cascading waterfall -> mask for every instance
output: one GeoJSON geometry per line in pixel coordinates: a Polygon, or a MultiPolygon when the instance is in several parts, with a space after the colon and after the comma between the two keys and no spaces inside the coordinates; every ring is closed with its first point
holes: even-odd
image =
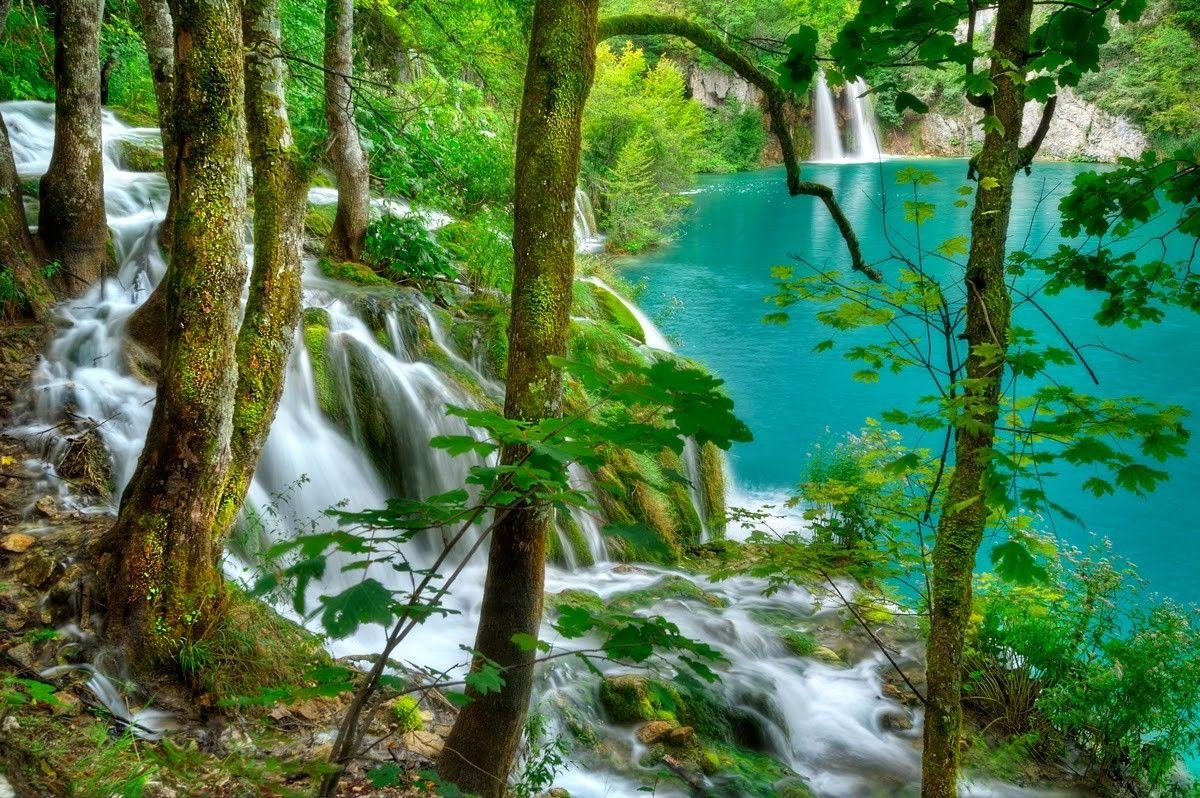
{"type": "Polygon", "coordinates": [[[868,88],[863,78],[859,78],[846,85],[844,95],[851,127],[851,142],[850,157],[860,161],[877,161],[881,154],[874,112],[868,94],[868,88]]]}
{"type": "MultiPolygon", "coordinates": [[[[248,512],[261,521],[265,539],[282,539],[331,521],[323,512],[336,504],[352,509],[378,507],[400,491],[421,494],[460,486],[470,462],[427,447],[430,436],[466,432],[462,420],[445,414],[445,404],[471,401],[455,378],[421,358],[422,327],[454,369],[480,369],[446,337],[435,308],[415,296],[411,314],[394,306],[383,307],[383,325],[367,323],[380,311],[357,304],[358,295],[321,276],[310,262],[304,277],[305,307],[325,309],[329,327],[326,342],[328,369],[346,422],[339,426],[322,407],[312,358],[298,333],[283,396],[248,498],[248,512]],[[369,397],[375,414],[369,430],[357,417],[369,397]]],[[[713,688],[739,715],[738,724],[755,730],[748,742],[794,768],[822,798],[914,795],[919,776],[919,715],[883,695],[880,676],[883,656],[842,630],[848,665],[792,656],[768,616],[793,618],[797,627],[842,631],[838,609],[826,599],[794,587],[764,598],[762,582],[742,577],[713,585],[694,575],[646,566],[616,568],[605,561],[602,535],[594,517],[585,512],[575,518],[598,565],[582,569],[549,567],[547,590],[588,589],[606,598],[651,586],[668,576],[687,578],[722,600],[716,604],[665,598],[644,609],[676,622],[685,634],[710,642],[729,658],[713,688]]],[[[119,159],[105,160],[106,201],[120,269],[105,284],[57,307],[58,330],[37,370],[16,433],[36,440],[54,436],[46,431],[71,413],[94,420],[112,458],[116,496],[132,476],[152,411],[155,389],[134,375],[122,356],[128,318],[166,271],[156,237],[166,204],[166,184],[161,176],[121,170],[119,159]]],[[[597,676],[577,661],[561,657],[542,670],[537,697],[565,736],[569,713],[589,724],[611,755],[591,758],[585,751],[556,782],[577,798],[630,797],[658,777],[638,764],[644,750],[630,728],[610,724],[596,709],[597,676]]],[[[483,562],[470,563],[448,599],[457,613],[418,629],[396,656],[439,671],[466,665],[460,645],[473,640],[484,578],[483,562]]],[[[2,104],[22,177],[34,178],[47,168],[52,141],[51,106],[38,103],[2,104]]],[[[101,675],[92,680],[98,696],[135,723],[150,719],[147,711],[130,708],[101,675]]],[[[378,650],[382,632],[369,630],[333,646],[337,655],[378,650]]],[[[332,594],[362,575],[332,567],[314,591],[332,594]]],[[[970,785],[968,796],[1044,796],[1005,784],[970,785]]],[[[670,344],[637,307],[626,303],[643,328],[648,348],[669,350],[670,344]]],[[[123,136],[145,137],[105,114],[106,146],[123,136]]],[[[427,564],[439,541],[416,544],[409,554],[416,564],[427,564]]],[[[246,574],[244,562],[230,555],[226,567],[234,577],[246,574]]],[[[688,791],[659,784],[657,796],[686,796],[688,791]]],[[[574,468],[572,485],[589,487],[589,474],[574,468]]],[[[564,644],[547,625],[542,635],[560,648],[564,644]]],[[[313,190],[313,202],[329,202],[329,190],[313,190]]],[[[399,579],[380,568],[375,578],[399,579]]],[[[594,661],[612,673],[620,666],[594,661]]],[[[113,512],[113,505],[87,510],[113,512]]]]}
{"type": "Polygon", "coordinates": [[[818,72],[814,80],[812,93],[813,135],[813,161],[834,162],[843,160],[844,152],[834,106],[833,96],[823,72],[818,72]]]}
{"type": "Polygon", "coordinates": [[[815,76],[812,90],[813,160],[820,162],[876,162],[882,154],[874,109],[867,93],[869,89],[864,80],[859,78],[845,84],[842,93],[846,116],[849,124],[848,145],[844,144],[833,95],[823,71],[815,76]]]}
{"type": "Polygon", "coordinates": [[[578,251],[591,253],[602,251],[604,246],[604,238],[599,232],[595,217],[594,207],[588,194],[582,188],[576,188],[574,199],[574,219],[573,223],[575,244],[578,251]]]}

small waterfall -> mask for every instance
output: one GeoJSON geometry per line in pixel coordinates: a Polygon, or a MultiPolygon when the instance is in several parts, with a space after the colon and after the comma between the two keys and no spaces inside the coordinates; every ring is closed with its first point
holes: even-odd
{"type": "Polygon", "coordinates": [[[833,96],[823,72],[819,72],[815,77],[812,94],[813,134],[813,160],[825,162],[836,162],[844,159],[844,152],[834,106],[833,96]]]}
{"type": "Polygon", "coordinates": [[[867,95],[868,88],[863,78],[859,78],[845,86],[844,96],[851,125],[851,143],[850,158],[861,161],[877,161],[881,153],[875,115],[870,99],[867,95]]]}
{"type": "Polygon", "coordinates": [[[575,190],[574,205],[574,237],[577,251],[589,253],[603,251],[604,237],[599,233],[596,222],[594,210],[590,197],[580,187],[575,190]]]}

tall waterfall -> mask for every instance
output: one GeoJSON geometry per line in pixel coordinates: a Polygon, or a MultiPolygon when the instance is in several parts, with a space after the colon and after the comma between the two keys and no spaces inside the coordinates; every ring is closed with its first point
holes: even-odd
{"type": "Polygon", "coordinates": [[[845,158],[834,106],[833,96],[823,72],[819,72],[815,78],[812,93],[813,135],[813,161],[840,161],[845,158]]]}
{"type": "Polygon", "coordinates": [[[845,86],[844,96],[851,128],[851,138],[850,157],[862,161],[875,161],[879,159],[881,152],[874,111],[867,93],[868,88],[863,78],[859,78],[845,86]]]}
{"type": "MultiPolygon", "coordinates": [[[[708,642],[728,659],[711,691],[731,709],[744,744],[767,752],[802,776],[819,798],[914,794],[919,778],[920,715],[883,694],[884,657],[860,637],[846,632],[836,604],[797,587],[765,596],[763,581],[740,577],[715,585],[700,576],[644,565],[619,569],[602,562],[588,569],[548,567],[547,591],[591,590],[605,600],[652,586],[669,576],[691,580],[718,601],[660,598],[643,609],[669,618],[685,635],[708,642]],[[840,652],[829,660],[796,657],[785,644],[779,619],[786,617],[789,629],[812,631],[840,652]]],[[[400,491],[421,494],[461,486],[468,462],[427,446],[429,436],[466,433],[462,420],[446,414],[445,405],[472,401],[448,371],[477,368],[470,353],[461,353],[442,329],[438,310],[415,294],[409,307],[364,304],[362,295],[320,275],[310,261],[304,277],[304,304],[327,312],[329,375],[351,420],[361,403],[372,399],[373,424],[338,426],[322,408],[312,357],[299,339],[289,363],[285,390],[247,501],[268,539],[283,539],[331,522],[323,512],[338,503],[350,510],[381,506],[400,491]],[[421,358],[426,335],[447,354],[451,366],[440,368],[421,358]]],[[[119,267],[106,283],[56,308],[57,331],[35,373],[15,434],[37,441],[68,412],[95,420],[112,457],[117,496],[132,476],[152,412],[156,390],[133,374],[122,355],[129,317],[166,271],[156,235],[166,207],[167,185],[160,175],[123,171],[118,158],[105,158],[106,201],[119,267]]],[[[581,749],[555,783],[576,798],[635,796],[648,783],[664,798],[686,798],[691,792],[639,764],[645,751],[628,726],[611,724],[596,708],[597,675],[573,658],[559,658],[541,669],[535,696],[563,740],[574,740],[567,728],[581,719],[600,745],[591,751],[581,749]]],[[[466,663],[461,646],[473,640],[485,576],[482,562],[471,562],[446,600],[455,613],[419,628],[394,656],[435,670],[461,673],[466,663]]],[[[52,107],[38,103],[1,103],[22,177],[34,178],[46,170],[53,141],[52,107]]],[[[973,781],[968,795],[1030,798],[1045,794],[994,782],[973,781]]],[[[383,633],[369,628],[352,639],[334,643],[335,655],[376,651],[383,633]]],[[[333,594],[364,574],[330,567],[312,591],[333,594]]],[[[579,524],[598,561],[605,559],[598,524],[585,516],[579,524]]],[[[105,145],[125,136],[146,137],[105,114],[105,145]]],[[[407,554],[418,564],[427,564],[440,540],[418,541],[407,554]]],[[[665,339],[634,306],[649,347],[670,348],[665,339]]],[[[901,661],[911,662],[919,646],[911,640],[899,643],[901,661]]],[[[559,649],[571,644],[546,625],[541,635],[559,649]]],[[[225,567],[233,578],[244,574],[244,563],[231,555],[225,567]]],[[[394,583],[403,577],[382,567],[371,576],[394,583]]],[[[622,667],[599,659],[589,667],[621,673],[622,667]]],[[[580,468],[571,474],[572,482],[586,487],[589,475],[580,468]]],[[[313,202],[330,201],[328,191],[313,191],[313,202]]],[[[483,380],[485,391],[499,390],[498,382],[483,380]]],[[[116,503],[87,510],[112,513],[116,503]]]]}
{"type": "Polygon", "coordinates": [[[816,76],[812,90],[813,160],[819,162],[876,162],[882,155],[875,115],[870,99],[867,95],[868,88],[862,77],[846,84],[842,91],[845,113],[849,128],[847,132],[848,144],[843,144],[843,132],[840,128],[834,98],[823,71],[816,76]]]}

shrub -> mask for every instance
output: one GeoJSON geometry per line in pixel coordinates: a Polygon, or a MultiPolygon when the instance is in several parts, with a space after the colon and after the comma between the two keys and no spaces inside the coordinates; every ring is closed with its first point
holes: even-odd
{"type": "Polygon", "coordinates": [[[385,216],[372,222],[368,229],[364,250],[364,258],[375,270],[400,281],[411,280],[452,279],[457,276],[449,253],[426,228],[423,219],[416,212],[402,216],[385,216]]]}

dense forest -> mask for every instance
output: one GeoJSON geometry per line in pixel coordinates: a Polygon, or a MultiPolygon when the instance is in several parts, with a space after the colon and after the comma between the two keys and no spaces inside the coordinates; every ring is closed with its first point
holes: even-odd
{"type": "Polygon", "coordinates": [[[1183,0],[0,0],[0,797],[362,796],[581,798],[640,795],[811,798],[1200,797],[1200,594],[1194,582],[1198,452],[1189,431],[1200,397],[1194,340],[1200,333],[1200,2],[1183,0]]]}

